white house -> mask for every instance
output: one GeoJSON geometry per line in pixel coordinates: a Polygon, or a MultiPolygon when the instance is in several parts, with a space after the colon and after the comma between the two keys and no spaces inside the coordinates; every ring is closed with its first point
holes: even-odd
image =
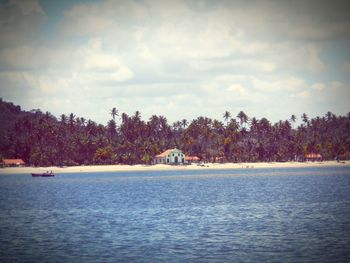
{"type": "Polygon", "coordinates": [[[176,149],[169,149],[158,155],[154,157],[154,164],[184,164],[185,162],[185,154],[183,154],[181,150],[174,148],[176,149]]]}

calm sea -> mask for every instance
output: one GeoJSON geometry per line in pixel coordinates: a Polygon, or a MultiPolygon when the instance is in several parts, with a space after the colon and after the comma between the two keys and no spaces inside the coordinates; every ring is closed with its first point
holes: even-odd
{"type": "Polygon", "coordinates": [[[350,254],[350,167],[332,168],[260,169],[223,170],[98,173],[59,174],[53,178],[32,178],[29,174],[0,176],[0,262],[189,262],[349,262],[350,254]]]}

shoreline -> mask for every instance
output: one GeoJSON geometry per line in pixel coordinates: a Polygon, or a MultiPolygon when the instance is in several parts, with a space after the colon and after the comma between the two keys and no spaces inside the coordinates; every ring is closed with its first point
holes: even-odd
{"type": "Polygon", "coordinates": [[[174,166],[162,164],[152,165],[101,165],[81,166],[59,167],[12,167],[0,168],[0,174],[15,174],[40,173],[48,171],[59,174],[62,173],[76,173],[99,172],[119,172],[152,171],[172,171],[201,170],[238,169],[270,168],[296,168],[319,167],[350,167],[350,161],[336,162],[338,161],[325,161],[321,162],[273,162],[269,163],[265,162],[251,163],[207,163],[202,166],[195,164],[174,166]]]}

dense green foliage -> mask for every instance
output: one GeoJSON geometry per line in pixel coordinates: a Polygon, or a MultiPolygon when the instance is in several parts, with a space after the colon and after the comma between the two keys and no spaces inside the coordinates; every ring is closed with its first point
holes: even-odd
{"type": "Polygon", "coordinates": [[[0,100],[0,158],[21,158],[28,164],[38,166],[96,164],[104,164],[121,163],[125,164],[150,163],[155,155],[169,148],[177,147],[189,155],[196,155],[204,161],[219,161],[242,162],[302,160],[307,153],[320,153],[324,159],[350,159],[350,113],[346,116],[337,116],[329,112],[322,118],[318,117],[309,120],[306,114],[301,115],[303,122],[299,127],[293,128],[296,118],[293,114],[290,119],[273,124],[264,118],[260,119],[250,118],[242,111],[238,113],[237,118],[233,118],[227,110],[223,115],[223,121],[215,120],[204,117],[199,117],[190,123],[186,120],[178,121],[171,126],[165,117],[153,115],[148,121],[142,120],[140,112],[136,111],[134,115],[130,116],[125,113],[119,114],[116,108],[111,109],[111,119],[106,126],[76,116],[72,113],[68,116],[62,114],[59,119],[47,112],[43,114],[40,110],[22,111],[20,107],[0,100]]]}

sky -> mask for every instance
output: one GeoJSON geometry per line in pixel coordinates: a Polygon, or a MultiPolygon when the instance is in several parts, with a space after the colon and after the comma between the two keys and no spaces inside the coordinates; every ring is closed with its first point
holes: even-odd
{"type": "Polygon", "coordinates": [[[184,119],[190,120],[202,116],[223,120],[223,113],[228,110],[234,118],[242,110],[250,117],[267,118],[272,122],[289,119],[293,113],[300,122],[303,112],[310,117],[323,116],[328,110],[340,116],[350,112],[350,9],[347,1],[219,1],[198,1],[194,0],[168,1],[135,0],[123,1],[60,1],[15,0],[0,2],[0,97],[21,106],[25,110],[40,109],[44,112],[48,111],[55,115],[74,113],[79,116],[104,124],[111,118],[110,112],[113,107],[130,115],[139,110],[146,121],[153,114],[165,116],[171,122],[184,119]]]}

